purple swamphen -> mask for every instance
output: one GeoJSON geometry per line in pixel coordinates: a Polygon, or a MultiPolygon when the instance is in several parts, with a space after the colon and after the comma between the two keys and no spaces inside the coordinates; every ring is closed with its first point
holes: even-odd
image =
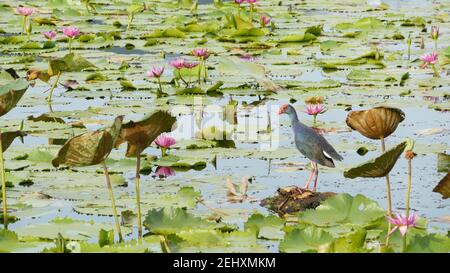
{"type": "Polygon", "coordinates": [[[290,117],[292,127],[294,134],[296,147],[300,152],[302,154],[310,160],[312,168],[308,179],[304,188],[308,189],[311,180],[314,174],[314,182],[313,191],[316,191],[318,172],[318,164],[333,168],[335,167],[333,159],[340,161],[343,159],[321,134],[317,133],[315,130],[300,122],[297,115],[296,111],[292,105],[286,104],[280,107],[278,114],[280,115],[284,113],[290,117]]]}

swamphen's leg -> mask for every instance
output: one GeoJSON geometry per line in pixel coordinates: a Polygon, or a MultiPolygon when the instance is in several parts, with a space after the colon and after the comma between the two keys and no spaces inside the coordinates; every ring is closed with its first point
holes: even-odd
{"type": "Polygon", "coordinates": [[[314,164],[311,160],[311,171],[307,181],[304,188],[307,189],[309,189],[310,182],[315,171],[314,164]]]}
{"type": "Polygon", "coordinates": [[[316,191],[318,176],[318,171],[319,171],[317,163],[314,163],[315,167],[314,169],[315,173],[315,177],[314,181],[313,192],[317,192],[316,191]]]}

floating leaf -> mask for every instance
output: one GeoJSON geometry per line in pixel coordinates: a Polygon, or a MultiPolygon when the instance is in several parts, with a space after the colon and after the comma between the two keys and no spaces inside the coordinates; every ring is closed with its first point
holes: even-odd
{"type": "Polygon", "coordinates": [[[22,140],[23,143],[23,137],[27,135],[25,132],[19,130],[17,131],[13,131],[3,132],[1,133],[2,147],[2,151],[5,152],[10,146],[15,139],[15,138],[20,137],[22,140]]]}
{"type": "Polygon", "coordinates": [[[350,169],[344,172],[344,177],[348,178],[365,177],[375,178],[376,177],[382,177],[388,175],[392,168],[393,168],[399,157],[403,152],[407,144],[405,141],[395,147],[385,152],[381,155],[364,163],[350,169]]]}
{"type": "Polygon", "coordinates": [[[312,226],[309,226],[303,229],[295,229],[287,233],[282,241],[280,242],[279,249],[280,252],[288,253],[309,252],[328,252],[334,240],[333,236],[330,233],[323,229],[312,226]]]}
{"type": "Polygon", "coordinates": [[[338,226],[346,224],[351,225],[361,226],[363,227],[371,225],[384,219],[385,212],[376,202],[371,200],[360,194],[359,194],[354,197],[348,194],[338,194],[327,199],[315,209],[306,210],[299,218],[301,222],[305,222],[311,224],[324,227],[331,226],[338,226]]]}

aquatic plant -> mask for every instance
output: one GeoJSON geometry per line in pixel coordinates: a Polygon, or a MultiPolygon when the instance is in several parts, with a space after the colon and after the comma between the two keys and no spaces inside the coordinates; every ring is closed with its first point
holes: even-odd
{"type": "Polygon", "coordinates": [[[263,15],[261,15],[260,18],[260,24],[263,29],[267,24],[269,24],[271,22],[271,18],[267,16],[263,15]]]}
{"type": "Polygon", "coordinates": [[[76,167],[91,166],[100,164],[103,168],[103,172],[105,177],[112,208],[113,216],[115,220],[116,230],[119,237],[119,241],[122,241],[123,239],[117,212],[114,195],[108,170],[105,161],[109,155],[121,131],[123,116],[117,116],[114,121],[111,127],[81,134],[73,137],[67,141],[59,151],[57,155],[51,162],[54,167],[58,167],[61,165],[65,165],[71,167],[76,167]]]}
{"type": "Polygon", "coordinates": [[[316,125],[316,121],[317,115],[324,113],[327,111],[326,106],[322,104],[307,104],[306,106],[305,113],[306,113],[313,116],[313,123],[315,127],[316,125]]]}
{"type": "MultiPolygon", "coordinates": [[[[142,152],[158,137],[163,133],[172,131],[177,118],[172,116],[166,111],[159,110],[154,112],[137,122],[132,121],[122,124],[119,136],[117,138],[114,145],[117,149],[122,143],[127,142],[127,148],[126,157],[136,157],[136,197],[138,221],[138,236],[142,237],[142,220],[140,206],[140,180],[141,158],[142,152]]],[[[168,147],[171,146],[172,140],[164,137],[157,142],[168,147]]]]}
{"type": "Polygon", "coordinates": [[[176,140],[172,137],[166,134],[161,134],[155,139],[155,143],[161,150],[161,156],[163,157],[167,155],[167,149],[176,144],[176,140]]]}
{"type": "Polygon", "coordinates": [[[396,213],[395,217],[391,217],[389,216],[387,217],[390,223],[394,226],[387,235],[389,236],[393,233],[398,229],[402,236],[405,237],[407,230],[416,226],[417,222],[417,216],[413,214],[409,216],[401,215],[396,213]]]}
{"type": "Polygon", "coordinates": [[[435,45],[434,43],[434,51],[438,52],[438,47],[439,31],[439,27],[435,26],[432,26],[431,29],[431,34],[430,32],[431,37],[434,41],[435,45]]]}
{"type": "Polygon", "coordinates": [[[206,60],[209,58],[210,54],[209,50],[206,48],[197,48],[192,51],[192,54],[198,58],[200,65],[200,67],[198,73],[198,82],[200,85],[202,70],[204,71],[203,76],[204,74],[204,81],[206,81],[208,76],[207,73],[206,60]]]}
{"type": "Polygon", "coordinates": [[[153,77],[157,78],[159,87],[158,94],[160,95],[163,93],[161,81],[160,77],[161,77],[164,72],[164,67],[152,67],[152,69],[146,73],[148,77],[153,77]]]}
{"type": "MultiPolygon", "coordinates": [[[[0,72],[1,77],[7,83],[0,86],[0,117],[6,114],[15,107],[26,91],[30,85],[23,79],[16,79],[8,73],[4,72],[0,72]]],[[[4,165],[4,159],[3,154],[8,148],[14,139],[18,136],[24,137],[24,134],[20,130],[15,132],[3,132],[0,129],[0,165],[1,171],[2,191],[3,215],[2,213],[4,229],[7,229],[8,223],[7,198],[6,187],[6,175],[4,165]]]]}
{"type": "Polygon", "coordinates": [[[73,26],[69,26],[67,27],[63,27],[62,30],[63,34],[69,39],[69,55],[72,51],[72,42],[76,37],[80,35],[80,29],[77,27],[73,26]]]}
{"type": "Polygon", "coordinates": [[[436,77],[440,77],[440,75],[436,67],[436,63],[438,62],[438,54],[434,51],[431,53],[422,55],[420,58],[420,59],[423,63],[422,62],[421,68],[424,69],[428,67],[428,65],[430,65],[434,73],[435,78],[436,77]]]}
{"type": "Polygon", "coordinates": [[[50,31],[43,32],[43,36],[44,35],[46,39],[51,40],[56,37],[57,34],[56,31],[52,31],[54,30],[50,31]]]}
{"type": "Polygon", "coordinates": [[[136,14],[139,13],[143,12],[145,9],[145,3],[144,3],[140,5],[138,4],[133,4],[127,7],[128,20],[127,21],[127,29],[125,30],[129,31],[130,28],[136,14]]]}
{"type": "MultiPolygon", "coordinates": [[[[392,134],[396,129],[400,123],[404,120],[405,116],[404,112],[397,108],[381,106],[367,110],[355,111],[349,112],[346,121],[347,125],[354,130],[371,139],[379,139],[381,142],[381,152],[385,153],[385,138],[392,134]]],[[[387,172],[386,177],[387,211],[389,216],[392,216],[392,209],[391,190],[389,174],[387,172]]],[[[397,149],[393,149],[395,159],[394,164],[399,155],[398,151],[402,152],[406,145],[402,146],[399,145],[397,149]]],[[[389,242],[387,237],[386,245],[389,242]]]]}
{"type": "Polygon", "coordinates": [[[29,40],[31,32],[31,23],[29,19],[28,18],[37,10],[34,8],[32,8],[20,6],[16,8],[16,11],[18,14],[23,16],[23,21],[22,28],[23,34],[27,34],[29,40]]]}

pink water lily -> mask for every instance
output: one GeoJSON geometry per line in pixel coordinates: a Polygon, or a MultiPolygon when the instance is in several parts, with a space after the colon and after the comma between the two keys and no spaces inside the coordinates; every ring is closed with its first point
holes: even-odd
{"type": "Polygon", "coordinates": [[[169,64],[176,69],[180,69],[183,68],[186,61],[184,59],[178,58],[180,59],[175,59],[171,61],[170,62],[169,64]]]}
{"type": "Polygon", "coordinates": [[[425,68],[429,66],[427,65],[432,65],[436,64],[436,63],[438,59],[438,55],[434,50],[433,52],[429,54],[425,54],[420,57],[420,58],[423,62],[424,63],[420,66],[423,68],[425,68]]]}
{"type": "Polygon", "coordinates": [[[49,40],[51,40],[56,37],[57,33],[54,31],[45,31],[47,32],[43,32],[43,35],[49,40]]]}
{"type": "Polygon", "coordinates": [[[198,49],[194,49],[192,53],[195,56],[203,59],[204,60],[208,59],[210,54],[207,48],[196,48],[198,49]]]}
{"type": "Polygon", "coordinates": [[[72,39],[75,38],[80,35],[80,29],[77,27],[73,26],[69,26],[67,27],[63,27],[62,30],[65,36],[72,39]]]}
{"type": "Polygon", "coordinates": [[[170,135],[164,134],[160,134],[155,140],[155,144],[162,148],[168,148],[176,144],[176,140],[172,137],[170,135]]]}
{"type": "Polygon", "coordinates": [[[169,167],[165,167],[161,166],[157,168],[155,174],[158,177],[165,177],[174,176],[175,174],[175,172],[169,167]]]}
{"type": "Polygon", "coordinates": [[[164,67],[152,67],[152,69],[146,73],[148,77],[153,77],[158,78],[162,76],[160,75],[162,75],[164,71],[164,67]]]}
{"type": "Polygon", "coordinates": [[[246,0],[246,2],[250,4],[254,4],[258,2],[258,0],[246,0]]]}
{"type": "Polygon", "coordinates": [[[185,68],[190,69],[194,68],[194,67],[198,66],[198,62],[185,62],[184,65],[185,68]]]}
{"type": "Polygon", "coordinates": [[[235,3],[240,5],[241,4],[247,1],[245,0],[234,0],[235,3]]]}
{"type": "Polygon", "coordinates": [[[270,23],[271,19],[270,17],[263,15],[261,15],[260,19],[260,23],[262,27],[266,27],[265,26],[270,23]]]}
{"type": "Polygon", "coordinates": [[[320,104],[308,104],[305,111],[308,115],[312,115],[315,116],[322,113],[326,112],[326,107],[324,105],[320,104]]]}
{"type": "Polygon", "coordinates": [[[17,7],[16,10],[17,13],[23,16],[29,16],[35,12],[35,8],[19,7],[17,7]]]}
{"type": "Polygon", "coordinates": [[[403,237],[406,233],[408,229],[408,228],[412,228],[416,227],[417,221],[417,216],[413,214],[412,213],[409,217],[403,216],[405,215],[396,214],[395,218],[387,216],[389,222],[393,225],[394,225],[393,229],[389,232],[388,236],[389,236],[398,229],[403,237]]]}

